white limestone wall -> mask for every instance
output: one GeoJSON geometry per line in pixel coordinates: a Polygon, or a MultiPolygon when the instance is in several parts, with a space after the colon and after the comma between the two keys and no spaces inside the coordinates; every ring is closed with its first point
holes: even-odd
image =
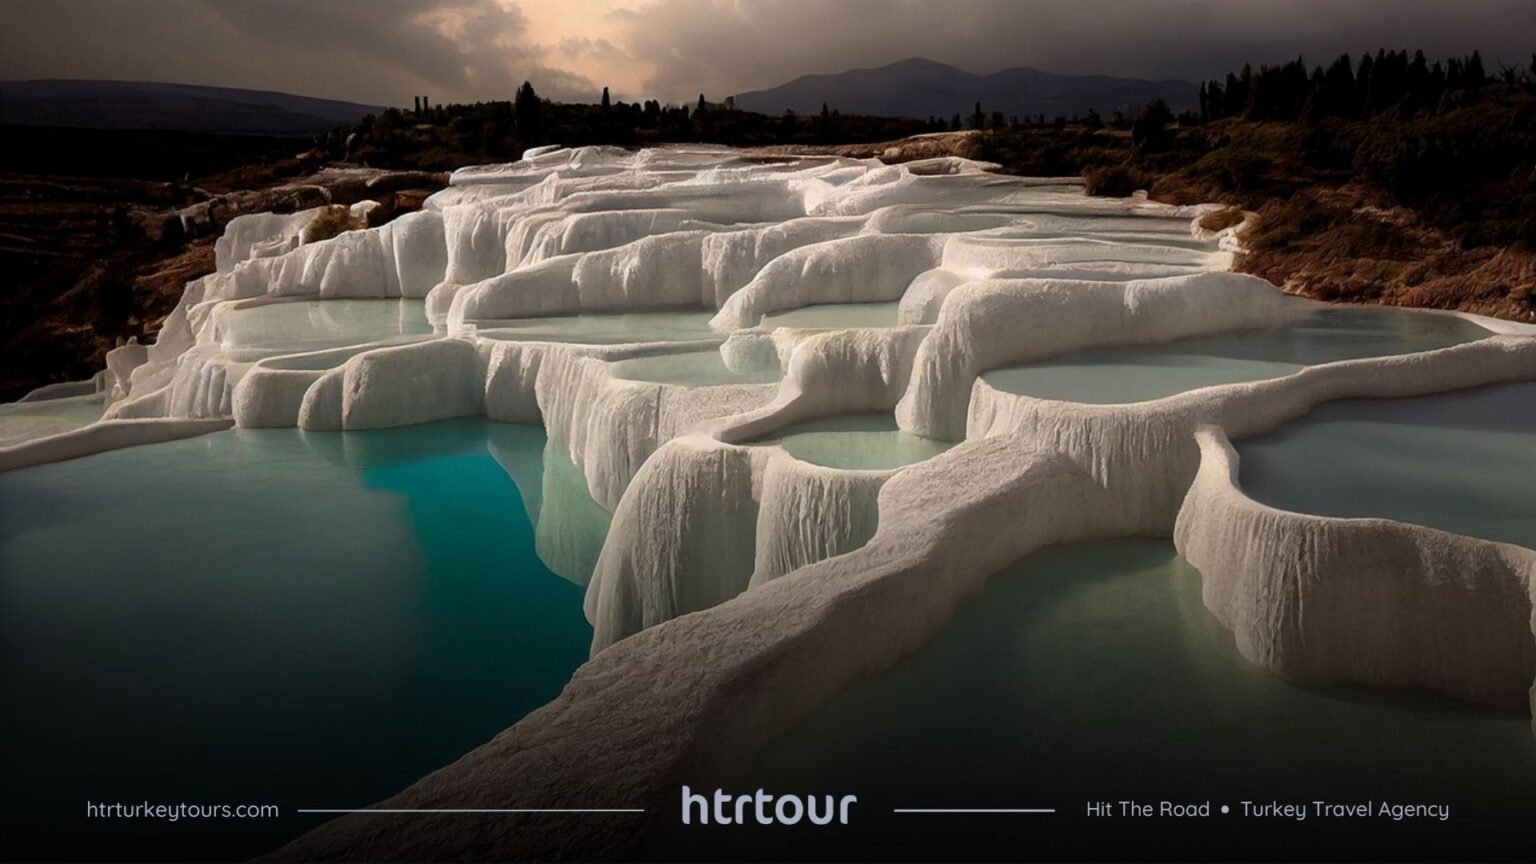
{"type": "Polygon", "coordinates": [[[305,394],[324,374],[324,370],[296,370],[263,368],[259,364],[247,372],[231,394],[231,415],[236,424],[242,428],[297,428],[305,394]]]}
{"type": "Polygon", "coordinates": [[[835,414],[871,413],[892,410],[905,391],[912,376],[914,360],[929,332],[927,327],[892,327],[888,328],[852,328],[829,331],[791,331],[783,333],[788,354],[785,375],[773,403],[762,411],[743,414],[718,432],[722,440],[738,443],[792,423],[835,414]]]}
{"type": "Polygon", "coordinates": [[[866,234],[820,242],[792,249],[767,263],[747,285],[726,299],[711,325],[721,332],[757,325],[765,314],[812,304],[897,301],[915,276],[937,265],[944,238],[931,235],[892,235],[866,234]]]}
{"type": "Polygon", "coordinates": [[[863,228],[864,220],[860,218],[831,218],[805,217],[734,230],[714,231],[704,238],[701,256],[705,293],[711,307],[721,308],[736,291],[749,284],[764,266],[793,249],[850,236],[863,228]]]}
{"type": "Polygon", "coordinates": [[[305,393],[298,419],[299,428],[318,430],[362,430],[417,424],[459,417],[478,416],[484,413],[485,373],[475,346],[471,341],[451,338],[381,348],[356,355],[339,367],[325,372],[305,393]]]}
{"type": "Polygon", "coordinates": [[[879,489],[897,472],[834,469],[802,462],[786,453],[775,451],[768,456],[763,469],[754,546],[754,568],[748,587],[757,586],[814,563],[856,550],[869,541],[877,529],[879,489]]]}
{"type": "Polygon", "coordinates": [[[999,391],[978,378],[974,385],[966,436],[1022,435],[1073,460],[1115,496],[1131,533],[1167,536],[1201,460],[1194,433],[1201,425],[1216,424],[1234,439],[1269,431],[1325,402],[1345,398],[1403,398],[1509,381],[1536,380],[1536,338],[1497,336],[1440,350],[1406,355],[1358,359],[1313,366],[1284,377],[1203,388],[1156,400],[1124,405],[1097,405],[1049,400],[999,391]]]}
{"type": "Polygon", "coordinates": [[[585,475],[592,498],[612,511],[642,463],[664,442],[706,422],[761,407],[773,398],[778,385],[767,384],[691,387],[625,380],[613,377],[610,362],[658,351],[711,345],[629,346],[586,347],[549,343],[480,341],[487,369],[485,405],[488,418],[505,422],[542,424],[585,475]]]}
{"type": "Polygon", "coordinates": [[[1282,294],[1261,279],[1240,274],[1216,272],[1118,283],[1054,279],[983,279],[957,287],[949,295],[930,338],[920,347],[911,386],[896,412],[902,428],[917,434],[951,439],[963,436],[972,387],[982,371],[1097,345],[1164,341],[1280,323],[1305,314],[1317,304],[1282,294]]]}
{"type": "Polygon", "coordinates": [[[723,446],[707,436],[697,434],[672,440],[657,450],[642,466],[617,508],[586,596],[585,613],[594,627],[593,654],[626,637],[689,612],[710,608],[736,596],[748,587],[754,567],[753,538],[758,512],[753,461],[767,455],[754,449],[723,446]]]}
{"type": "MultiPolygon", "coordinates": [[[[294,246],[312,214],[256,215],[235,220],[221,240],[218,273],[191,283],[153,346],[115,351],[106,380],[111,417],[232,416],[238,411],[255,424],[287,422],[303,376],[261,369],[239,401],[234,391],[259,356],[232,337],[232,313],[249,305],[284,300],[427,298],[428,319],[454,335],[470,335],[475,321],[598,310],[725,306],[749,282],[757,287],[723,315],[759,314],[805,303],[900,297],[914,274],[931,268],[944,235],[892,235],[886,230],[909,224],[926,232],[939,229],[943,210],[963,198],[1013,200],[1059,196],[1058,187],[984,174],[978,164],[953,159],[892,169],[869,160],[815,159],[775,165],[753,164],[716,150],[623,152],[606,147],[546,153],[518,165],[464,172],[423,210],[382,226],[294,246]],[[936,204],[925,197],[946,189],[956,194],[936,204]]],[[[1014,205],[1002,205],[950,227],[989,230],[1019,217],[1014,205]]],[[[314,392],[315,423],[333,424],[337,384],[327,378],[314,392]]],[[[794,341],[774,340],[785,358],[794,341]]],[[[1039,229],[1039,215],[1018,224],[1039,229]]]]}
{"type": "Polygon", "coordinates": [[[303,230],[322,209],[317,207],[286,214],[266,213],[245,214],[231,219],[215,243],[216,273],[227,273],[238,263],[254,257],[270,257],[298,248],[303,230]]]}
{"type": "MultiPolygon", "coordinates": [[[[643,462],[618,499],[610,531],[586,595],[586,613],[594,628],[593,653],[643,629],[684,614],[705,609],[802,566],[855,549],[871,537],[879,518],[874,496],[895,471],[844,471],[803,463],[776,446],[752,442],[792,423],[833,414],[891,410],[910,376],[911,361],[927,328],[848,329],[814,334],[798,342],[772,403],[736,413],[662,445],[643,462]]],[[[573,397],[586,404],[614,404],[572,392],[573,397]]],[[[606,417],[597,427],[611,430],[615,421],[606,417]]]]}
{"type": "Polygon", "coordinates": [[[1202,426],[1196,434],[1202,461],[1178,517],[1174,538],[1180,553],[1201,572],[1203,602],[1235,636],[1238,649],[1249,661],[1298,683],[1327,684],[1346,682],[1393,687],[1423,687],[1455,697],[1515,709],[1528,709],[1536,692],[1536,637],[1532,631],[1532,586],[1536,579],[1536,551],[1382,519],[1342,519],[1287,512],[1256,503],[1240,490],[1237,455],[1218,426],[1202,426]]]}

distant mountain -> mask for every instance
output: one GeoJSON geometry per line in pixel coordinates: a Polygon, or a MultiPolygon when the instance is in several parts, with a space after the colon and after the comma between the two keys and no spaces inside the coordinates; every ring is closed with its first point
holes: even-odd
{"type": "Polygon", "coordinates": [[[1117,107],[1128,113],[1161,96],[1175,112],[1198,106],[1198,84],[1180,80],[1153,81],[1102,76],[1062,76],[1023,66],[982,76],[927,59],[909,59],[878,68],[856,69],[829,75],[805,75],[778,87],[740,94],[734,97],[738,108],[772,115],[789,109],[802,114],[819,112],[823,102],[845,114],[921,117],[969,117],[978,99],[984,112],[1001,111],[1005,116],[1043,114],[1048,118],[1086,114],[1090,108],[1107,117],[1117,107]]]}
{"type": "Polygon", "coordinates": [[[35,80],[0,83],[0,123],[36,126],[56,126],[113,129],[139,129],[303,135],[315,133],[354,122],[380,107],[269,91],[164,83],[82,80],[35,80]]]}

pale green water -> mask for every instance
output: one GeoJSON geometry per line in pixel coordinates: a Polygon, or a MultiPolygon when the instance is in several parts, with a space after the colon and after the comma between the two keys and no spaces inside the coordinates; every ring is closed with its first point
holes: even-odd
{"type": "Polygon", "coordinates": [[[888,470],[920,462],[937,455],[955,445],[951,442],[917,436],[900,430],[890,414],[861,414],[836,416],[797,423],[750,443],[782,446],[789,454],[802,461],[833,468],[867,470],[888,470]]]}
{"type": "Polygon", "coordinates": [[[477,336],[508,340],[564,342],[583,344],[609,344],[688,341],[719,339],[709,326],[713,312],[698,310],[679,311],[619,313],[584,313],[579,315],[500,320],[478,322],[477,336]]]}
{"type": "Polygon", "coordinates": [[[739,371],[733,370],[726,366],[718,349],[708,348],[702,350],[653,355],[616,361],[611,366],[613,375],[619,379],[690,386],[715,386],[719,385],[772,383],[782,379],[782,373],[776,363],[739,371]]]}
{"type": "Polygon", "coordinates": [[[77,429],[99,420],[104,412],[103,396],[98,394],[41,401],[0,404],[0,447],[14,446],[34,439],[77,429]]]}
{"type": "Polygon", "coordinates": [[[765,315],[760,326],[766,329],[781,327],[812,328],[894,327],[898,323],[899,302],[870,302],[866,303],[817,304],[765,315]]]}
{"type": "Polygon", "coordinates": [[[417,299],[334,299],[319,301],[281,302],[222,312],[219,318],[219,342],[223,348],[291,348],[295,350],[386,339],[395,336],[429,334],[432,329],[425,316],[424,301],[417,299]]]}
{"type": "Polygon", "coordinates": [[[761,756],[738,786],[747,791],[858,794],[860,819],[847,829],[688,829],[696,857],[732,859],[991,860],[1298,860],[1318,857],[1452,860],[1529,853],[1528,816],[1536,806],[1536,750],[1527,716],[1457,703],[1418,692],[1298,688],[1246,662],[1200,600],[1200,577],[1163,540],[1121,540],[1042,549],[992,578],[983,596],[966,602],[933,641],[892,669],[854,684],[761,756]],[[1442,802],[1452,806],[1450,822],[1241,820],[1235,814],[1196,821],[1086,818],[1087,801],[1208,801],[1238,808],[1241,801],[1442,802]],[[902,815],[892,808],[1055,808],[1053,815],[902,815]]]}
{"type": "Polygon", "coordinates": [[[1318,311],[1300,320],[1280,326],[1156,344],[1102,347],[1071,352],[1040,362],[988,371],[981,378],[998,390],[1041,398],[1095,404],[1122,404],[1156,399],[1203,387],[1267,379],[1296,373],[1306,366],[1348,359],[1409,353],[1447,347],[1490,336],[1489,332],[1466,320],[1453,316],[1408,309],[1335,307],[1318,311]]]}
{"type": "MultiPolygon", "coordinates": [[[[268,850],[319,821],[291,813],[296,808],[357,807],[376,801],[473,748],[556,695],[589,651],[591,632],[581,609],[585,574],[570,571],[596,556],[575,547],[601,541],[606,522],[572,539],[563,579],[539,560],[530,512],[559,535],[561,502],[545,496],[543,431],[480,421],[455,421],[379,432],[304,433],[293,430],[236,430],[0,474],[0,735],[6,852],[19,858],[242,859],[268,850]],[[274,803],[286,813],[280,819],[183,822],[82,819],[85,801],[142,802],[274,803]],[[519,464],[516,484],[497,459],[519,464]]],[[[566,505],[585,489],[555,482],[566,505]]]]}
{"type": "Polygon", "coordinates": [[[262,364],[266,368],[283,370],[322,371],[340,366],[352,357],[367,350],[371,350],[373,346],[367,345],[359,345],[332,350],[274,357],[264,360],[262,364]]]}
{"type": "Polygon", "coordinates": [[[1518,383],[1402,400],[1347,400],[1326,404],[1273,432],[1238,442],[1242,488],[1257,500],[1285,510],[1339,517],[1383,517],[1536,549],[1536,383],[1518,383]]]}

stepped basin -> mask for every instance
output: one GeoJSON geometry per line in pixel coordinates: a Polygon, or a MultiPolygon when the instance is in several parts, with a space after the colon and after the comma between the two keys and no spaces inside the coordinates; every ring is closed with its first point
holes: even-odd
{"type": "Polygon", "coordinates": [[[81,428],[100,419],[104,411],[103,394],[88,395],[38,401],[0,404],[0,447],[14,446],[32,440],[81,428]]]}
{"type": "MultiPolygon", "coordinates": [[[[357,354],[380,347],[378,343],[368,343],[360,345],[351,346],[330,350],[282,355],[266,358],[260,364],[267,369],[299,371],[322,371],[338,367],[357,354]]],[[[414,341],[413,337],[403,337],[397,340],[390,340],[391,343],[414,341]]]]}
{"type": "Polygon", "coordinates": [[[869,302],[867,303],[817,304],[764,315],[760,325],[763,329],[772,329],[780,327],[814,329],[830,329],[876,327],[894,327],[898,324],[899,302],[869,302]]]}
{"type": "Polygon", "coordinates": [[[780,446],[792,456],[802,461],[831,468],[859,470],[891,470],[924,461],[954,446],[954,442],[922,437],[900,430],[892,415],[872,413],[829,417],[792,424],[771,435],[748,443],[780,446]]]}
{"type": "Polygon", "coordinates": [[[776,362],[763,364],[739,371],[733,370],[725,364],[718,348],[708,348],[700,350],[643,356],[617,361],[610,366],[613,376],[619,379],[686,386],[707,386],[773,383],[782,379],[782,372],[776,362]]]}
{"type": "Polygon", "coordinates": [[[613,344],[659,342],[681,342],[720,339],[709,327],[711,312],[700,310],[622,313],[584,313],[576,315],[473,322],[476,336],[511,341],[539,341],[581,344],[613,344]]]}
{"type": "Polygon", "coordinates": [[[1326,404],[1275,431],[1239,442],[1241,485],[1246,493],[1265,504],[1290,511],[1337,517],[1381,517],[1536,549],[1536,383],[1518,383],[1402,400],[1344,400],[1326,404]]]}
{"type": "Polygon", "coordinates": [[[304,433],[293,430],[236,430],[0,473],[0,745],[9,845],[72,860],[239,860],[270,850],[323,818],[294,815],[295,808],[364,807],[444,765],[554,697],[587,655],[592,633],[581,609],[583,589],[540,562],[525,500],[539,502],[543,431],[475,420],[374,432],[304,433]],[[283,808],[281,819],[189,820],[170,830],[152,820],[81,819],[86,798],[112,802],[271,802],[283,808]],[[497,459],[521,464],[525,496],[497,459]]]}
{"type": "Polygon", "coordinates": [[[1243,661],[1228,634],[1200,602],[1200,576],[1163,540],[1129,539],[1045,548],[993,577],[982,596],[966,602],[934,640],[893,668],[852,685],[763,754],[745,776],[769,791],[828,790],[859,796],[860,819],[834,833],[819,829],[715,829],[703,858],[937,860],[960,853],[969,860],[1016,860],[1025,841],[1031,858],[1069,860],[1090,848],[1097,857],[1124,860],[1146,857],[1148,849],[1203,849],[1220,859],[1300,859],[1334,843],[1358,842],[1362,826],[1370,827],[1372,855],[1411,859],[1522,856],[1529,839],[1504,829],[1536,807],[1536,759],[1527,716],[1465,705],[1418,692],[1296,687],[1243,661]],[[1242,818],[1241,801],[1448,803],[1450,820],[1242,818]],[[1085,801],[1211,802],[1210,818],[1088,818],[1085,801]],[[891,813],[893,808],[1049,808],[1055,814],[948,815],[891,813]]]}
{"type": "Polygon", "coordinates": [[[307,350],[388,339],[397,336],[432,334],[432,329],[425,316],[424,301],[408,299],[334,299],[318,301],[289,301],[217,311],[217,340],[225,350],[247,348],[307,350]]]}
{"type": "Polygon", "coordinates": [[[1045,361],[997,369],[984,373],[982,379],[997,390],[1039,398],[1097,404],[1121,404],[1153,400],[1204,387],[1283,377],[1311,365],[1350,359],[1410,353],[1448,347],[1490,336],[1489,332],[1468,320],[1452,315],[1408,309],[1331,307],[1283,325],[1165,343],[1100,347],[1070,352],[1045,361]]]}

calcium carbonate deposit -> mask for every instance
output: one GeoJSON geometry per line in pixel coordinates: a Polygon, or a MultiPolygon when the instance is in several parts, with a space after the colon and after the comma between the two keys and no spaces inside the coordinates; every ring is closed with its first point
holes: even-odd
{"type": "MultiPolygon", "coordinates": [[[[238,426],[357,431],[465,417],[543,426],[605,517],[584,513],[572,530],[602,545],[594,560],[548,511],[537,528],[553,569],[585,583],[592,656],[556,699],[493,740],[389,800],[392,808],[644,808],[649,815],[584,816],[582,854],[607,858],[635,847],[676,785],[726,783],[774,738],[850,684],[921,647],[992,572],[1047,544],[1136,535],[1169,537],[1203,579],[1202,600],[1251,662],[1293,681],[1419,686],[1469,700],[1524,710],[1536,675],[1531,596],[1536,551],[1383,518],[1341,518],[1276,510],[1242,493],[1232,441],[1271,431],[1334,399],[1419,396],[1536,378],[1536,332],[1503,322],[1401,310],[1332,310],[1231,270],[1235,235],[1197,227],[1203,208],[1085,197],[1079,181],[996,176],[987,165],[950,157],[896,165],[844,158],[762,159],[730,149],[579,149],[543,151],[510,165],[464,168],[416,214],[319,242],[299,243],[307,214],[236,218],[218,247],[218,272],[190,284],[154,345],[118,348],[94,382],[44,391],[0,411],[0,470],[238,426]]],[[[288,858],[433,858],[455,841],[452,823],[334,820],[279,853],[288,858]]],[[[537,860],[565,854],[575,823],[552,819],[477,822],[476,856],[537,860]]]]}

